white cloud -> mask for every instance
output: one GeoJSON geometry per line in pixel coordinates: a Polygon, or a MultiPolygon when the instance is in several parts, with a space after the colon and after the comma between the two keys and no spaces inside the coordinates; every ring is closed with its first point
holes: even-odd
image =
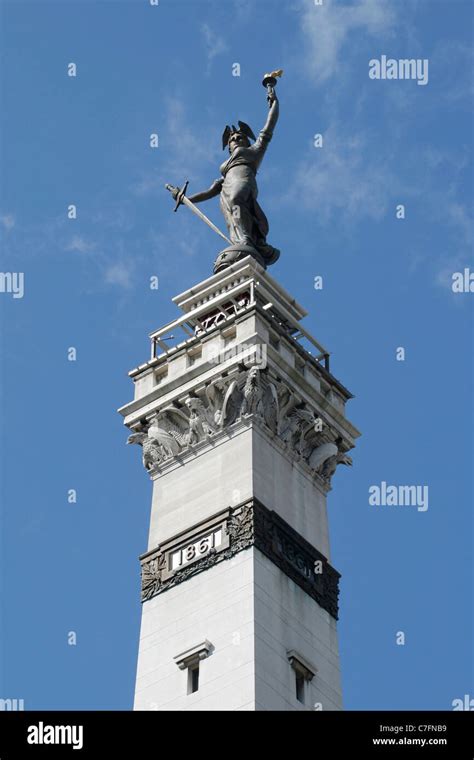
{"type": "MultiPolygon", "coordinates": [[[[188,179],[192,182],[197,181],[203,172],[209,173],[208,166],[214,155],[216,162],[215,175],[209,174],[209,185],[218,175],[219,155],[219,134],[214,128],[211,132],[206,123],[191,127],[191,123],[195,124],[196,120],[188,116],[183,100],[176,95],[167,99],[165,106],[165,111],[163,143],[167,148],[163,152],[159,172],[155,170],[142,170],[138,179],[132,184],[131,189],[136,196],[163,194],[165,182],[181,185],[184,179],[188,179]]],[[[204,189],[200,187],[193,187],[189,193],[204,189]]]]}
{"type": "Polygon", "coordinates": [[[177,97],[168,99],[167,106],[166,131],[171,141],[170,152],[173,157],[173,165],[192,167],[202,166],[202,163],[209,160],[210,153],[209,146],[209,140],[203,141],[202,137],[197,135],[197,130],[190,127],[190,120],[187,116],[184,105],[182,100],[177,97]]]}
{"type": "Polygon", "coordinates": [[[168,98],[166,123],[168,133],[176,135],[176,145],[180,147],[182,152],[187,154],[191,152],[196,153],[201,157],[207,155],[208,151],[203,147],[202,142],[196,135],[196,131],[189,126],[190,121],[184,107],[183,100],[178,97],[168,98]]]}
{"type": "Polygon", "coordinates": [[[208,64],[208,73],[215,58],[228,50],[228,47],[223,37],[219,36],[207,23],[203,23],[201,27],[201,32],[203,36],[206,52],[208,64]]]}
{"type": "Polygon", "coordinates": [[[132,282],[132,268],[126,261],[120,261],[112,264],[107,267],[104,274],[105,276],[105,281],[107,284],[116,285],[125,289],[131,288],[132,282]]]}
{"type": "Polygon", "coordinates": [[[449,105],[457,104],[461,101],[465,101],[467,106],[471,108],[472,101],[474,94],[473,61],[474,55],[472,47],[466,45],[457,40],[444,39],[438,42],[430,58],[430,62],[436,69],[440,95],[437,100],[438,109],[440,96],[449,105]]]}
{"type": "Polygon", "coordinates": [[[455,227],[460,237],[464,242],[467,248],[472,250],[474,229],[473,220],[466,206],[457,201],[452,201],[447,204],[446,213],[448,223],[455,227]]]}
{"type": "Polygon", "coordinates": [[[13,215],[11,214],[5,214],[1,216],[0,217],[0,221],[5,229],[8,231],[12,229],[15,225],[15,219],[13,215]]]}
{"type": "Polygon", "coordinates": [[[69,251],[73,251],[81,253],[88,253],[94,250],[96,247],[95,243],[86,241],[82,236],[75,235],[65,246],[65,250],[69,251]]]}
{"type": "Polygon", "coordinates": [[[304,66],[307,73],[316,84],[321,84],[335,74],[340,65],[342,50],[349,36],[353,33],[365,33],[377,39],[382,35],[390,33],[394,25],[395,19],[394,3],[387,0],[360,0],[355,4],[348,5],[338,2],[326,3],[317,7],[312,0],[305,0],[301,17],[301,26],[304,42],[302,53],[304,66]]]}
{"type": "MultiPolygon", "coordinates": [[[[472,271],[472,259],[457,252],[452,252],[447,256],[445,261],[439,262],[434,281],[436,285],[451,292],[452,294],[453,274],[457,272],[463,273],[465,268],[471,267],[472,271]]],[[[463,299],[458,296],[453,300],[459,305],[463,304],[463,299]]]]}
{"type": "Polygon", "coordinates": [[[132,189],[137,196],[145,196],[156,193],[154,191],[163,191],[163,183],[160,178],[154,174],[149,174],[146,172],[141,172],[141,178],[134,182],[132,189]]]}
{"type": "Polygon", "coordinates": [[[324,148],[310,148],[306,157],[299,163],[294,174],[286,200],[309,209],[315,209],[321,222],[327,223],[334,217],[366,217],[378,219],[385,214],[390,197],[396,192],[395,179],[389,166],[381,161],[379,157],[371,155],[369,136],[360,134],[356,136],[340,134],[338,126],[332,125],[324,133],[324,148]]]}
{"type": "Polygon", "coordinates": [[[254,11],[256,8],[256,0],[234,0],[234,10],[235,18],[238,23],[245,23],[249,21],[252,16],[254,11]]]}

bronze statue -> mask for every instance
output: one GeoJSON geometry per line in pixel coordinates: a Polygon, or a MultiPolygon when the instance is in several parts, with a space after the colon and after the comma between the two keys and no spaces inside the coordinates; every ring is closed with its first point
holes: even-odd
{"type": "Polygon", "coordinates": [[[279,114],[279,104],[275,91],[276,77],[284,73],[280,70],[265,75],[262,83],[267,89],[267,99],[269,106],[269,113],[265,124],[257,139],[248,125],[239,120],[238,127],[226,125],[222,138],[223,149],[228,148],[230,155],[220,166],[222,177],[214,181],[209,189],[186,198],[187,182],[182,190],[166,184],[177,203],[174,211],[183,203],[189,207],[205,221],[219,234],[231,244],[219,254],[214,266],[215,273],[246,256],[251,255],[264,267],[275,262],[279,258],[280,252],[266,241],[269,228],[267,219],[257,200],[258,194],[256,175],[272,136],[279,114]],[[220,206],[228,229],[229,239],[193,205],[220,195],[220,206]]]}

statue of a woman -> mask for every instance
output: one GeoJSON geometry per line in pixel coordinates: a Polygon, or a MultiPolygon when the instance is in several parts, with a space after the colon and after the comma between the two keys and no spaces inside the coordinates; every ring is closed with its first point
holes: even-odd
{"type": "Polygon", "coordinates": [[[270,109],[265,125],[256,139],[249,126],[239,121],[239,128],[227,126],[223,134],[223,148],[228,147],[230,156],[220,167],[222,178],[216,179],[208,190],[190,196],[188,200],[198,203],[220,195],[220,205],[228,230],[232,246],[221,253],[215,264],[215,271],[247,255],[252,255],[264,266],[274,263],[281,253],[265,241],[269,228],[267,219],[257,200],[258,192],[256,174],[273,134],[279,113],[279,104],[274,88],[269,86],[267,97],[270,109]],[[255,141],[252,145],[250,139],[255,141]]]}

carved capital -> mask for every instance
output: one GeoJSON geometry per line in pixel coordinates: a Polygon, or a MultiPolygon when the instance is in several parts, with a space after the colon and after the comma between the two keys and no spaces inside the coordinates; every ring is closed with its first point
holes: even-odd
{"type": "Polygon", "coordinates": [[[284,383],[272,378],[267,370],[254,366],[227,377],[221,377],[212,381],[199,393],[189,395],[180,402],[169,405],[158,411],[148,424],[133,432],[127,442],[142,445],[143,463],[146,469],[151,472],[159,471],[162,466],[200,443],[211,439],[240,420],[251,418],[256,424],[264,426],[284,444],[290,454],[305,463],[320,480],[323,486],[328,488],[338,465],[352,463],[341,438],[337,437],[323,421],[322,417],[304,403],[284,383]]]}

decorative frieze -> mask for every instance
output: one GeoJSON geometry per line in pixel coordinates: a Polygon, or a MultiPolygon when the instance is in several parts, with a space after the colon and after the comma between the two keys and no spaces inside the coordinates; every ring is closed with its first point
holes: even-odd
{"type": "Polygon", "coordinates": [[[271,376],[268,370],[254,366],[211,381],[203,389],[159,410],[150,421],[136,429],[129,437],[128,442],[141,444],[143,454],[143,464],[148,471],[155,472],[174,458],[203,442],[211,440],[236,422],[249,418],[256,424],[264,426],[282,441],[292,456],[304,461],[322,480],[328,487],[338,464],[350,465],[353,461],[347,454],[348,447],[321,417],[295,394],[286,384],[271,376]]]}
{"type": "Polygon", "coordinates": [[[211,519],[197,525],[185,533],[171,539],[141,557],[142,571],[142,602],[147,600],[198,574],[248,548],[254,546],[264,554],[283,572],[336,619],[338,614],[338,588],[339,574],[329,563],[325,557],[281,518],[254,499],[244,504],[224,510],[211,519]]]}

